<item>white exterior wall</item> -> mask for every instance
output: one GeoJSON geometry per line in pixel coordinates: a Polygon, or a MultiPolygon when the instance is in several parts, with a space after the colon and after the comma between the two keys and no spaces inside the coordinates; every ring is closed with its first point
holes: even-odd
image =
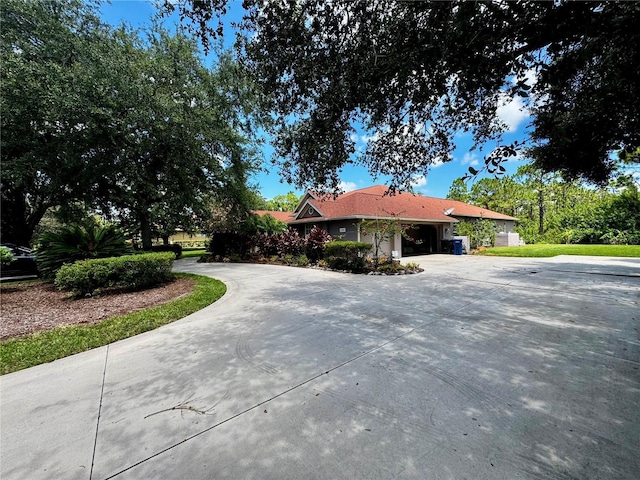
{"type": "MultiPolygon", "coordinates": [[[[398,253],[398,258],[400,258],[402,254],[402,238],[400,234],[396,234],[392,239],[382,241],[379,248],[379,255],[383,255],[391,259],[392,252],[397,251],[398,253]]],[[[371,254],[373,257],[375,250],[375,244],[374,239],[372,234],[368,235],[364,235],[360,234],[358,241],[372,244],[371,254]]]]}
{"type": "Polygon", "coordinates": [[[453,237],[454,224],[452,221],[451,223],[443,225],[442,235],[442,239],[445,240],[451,240],[455,237],[453,237]]]}
{"type": "Polygon", "coordinates": [[[515,231],[515,222],[512,220],[494,220],[494,222],[496,226],[496,232],[499,233],[514,233],[515,231]]]}
{"type": "Polygon", "coordinates": [[[520,242],[519,233],[497,233],[495,239],[495,247],[508,246],[519,246],[520,242]]]}
{"type": "Polygon", "coordinates": [[[468,254],[470,251],[470,240],[469,236],[454,236],[453,239],[461,239],[464,247],[464,249],[468,254]]]}

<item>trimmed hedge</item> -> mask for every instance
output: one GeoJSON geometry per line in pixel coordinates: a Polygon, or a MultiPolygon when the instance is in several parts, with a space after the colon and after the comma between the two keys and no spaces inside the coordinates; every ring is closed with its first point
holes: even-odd
{"type": "Polygon", "coordinates": [[[181,244],[177,243],[163,245],[152,245],[151,249],[143,250],[145,252],[173,252],[176,259],[181,258],[183,248],[181,244]]]}
{"type": "Polygon", "coordinates": [[[97,259],[83,260],[62,266],[56,275],[55,284],[59,289],[69,291],[76,296],[91,295],[103,288],[112,287],[120,287],[132,290],[138,290],[168,281],[173,277],[172,270],[175,254],[168,253],[154,253],[97,259]]]}
{"type": "Polygon", "coordinates": [[[346,270],[356,272],[362,272],[365,268],[365,253],[371,250],[372,244],[363,242],[349,241],[334,241],[326,243],[324,252],[325,260],[330,268],[338,270],[346,270]]]}

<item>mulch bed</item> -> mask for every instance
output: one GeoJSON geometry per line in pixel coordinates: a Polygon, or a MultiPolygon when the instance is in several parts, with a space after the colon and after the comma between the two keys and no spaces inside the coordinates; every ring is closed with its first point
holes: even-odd
{"type": "Polygon", "coordinates": [[[102,293],[98,296],[76,299],[69,298],[68,293],[58,291],[53,284],[42,282],[29,283],[14,285],[4,283],[0,289],[0,340],[27,335],[38,331],[49,330],[61,325],[94,324],[111,317],[128,313],[165,303],[191,293],[195,284],[194,280],[181,278],[160,286],[136,292],[110,291],[102,293]]]}

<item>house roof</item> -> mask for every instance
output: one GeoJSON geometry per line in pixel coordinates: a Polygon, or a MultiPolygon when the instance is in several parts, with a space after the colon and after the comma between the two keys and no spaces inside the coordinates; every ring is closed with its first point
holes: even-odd
{"type": "Polygon", "coordinates": [[[352,191],[335,197],[331,196],[320,196],[311,192],[307,192],[294,212],[294,219],[289,223],[305,223],[319,220],[365,218],[397,218],[407,221],[426,221],[436,223],[449,223],[460,217],[480,218],[481,217],[496,220],[516,220],[516,218],[483,208],[457,201],[413,194],[406,192],[398,192],[390,195],[386,186],[378,185],[370,187],[352,191]],[[304,217],[310,212],[309,207],[316,211],[315,216],[304,217]]]}
{"type": "Polygon", "coordinates": [[[293,219],[293,212],[274,211],[270,210],[253,210],[253,214],[254,213],[260,216],[264,216],[264,215],[268,214],[277,220],[287,223],[291,222],[293,219]]]}

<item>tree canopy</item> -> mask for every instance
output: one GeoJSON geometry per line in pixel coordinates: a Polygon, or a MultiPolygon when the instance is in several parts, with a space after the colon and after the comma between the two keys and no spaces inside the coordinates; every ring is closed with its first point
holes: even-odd
{"type": "Polygon", "coordinates": [[[622,173],[608,187],[594,188],[575,180],[566,182],[558,173],[547,173],[531,164],[521,166],[514,175],[506,175],[500,178],[483,178],[473,183],[469,188],[466,183],[459,180],[454,181],[450,188],[448,198],[467,202],[491,210],[519,218],[515,229],[527,243],[543,242],[558,243],[623,243],[640,244],[640,197],[637,187],[629,176],[622,173]]]}
{"type": "MultiPolygon", "coordinates": [[[[606,182],[613,166],[610,158],[613,150],[633,150],[640,145],[640,32],[640,4],[636,2],[568,2],[502,2],[354,0],[345,1],[305,0],[283,2],[244,0],[244,25],[249,32],[241,46],[243,60],[264,90],[272,95],[270,107],[278,119],[274,127],[276,155],[285,179],[299,186],[337,186],[340,167],[354,161],[366,166],[373,175],[390,175],[392,187],[410,187],[412,176],[426,172],[434,162],[449,161],[456,133],[470,132],[477,146],[491,140],[499,141],[505,129],[497,115],[498,108],[517,96],[534,114],[529,147],[535,147],[532,154],[540,168],[601,183],[606,182]],[[356,156],[355,125],[363,125],[370,138],[363,153],[356,156]]],[[[203,15],[224,14],[229,2],[187,0],[178,5],[182,17],[205,38],[221,34],[221,29],[199,28],[203,15]]],[[[503,159],[518,151],[506,145],[485,159],[488,170],[500,173],[503,159]]]]}
{"type": "Polygon", "coordinates": [[[210,213],[212,201],[225,205],[225,209],[248,211],[247,175],[256,165],[257,126],[262,123],[260,99],[240,66],[229,55],[219,51],[217,67],[206,68],[195,42],[181,34],[172,35],[158,27],[145,36],[124,26],[116,30],[100,22],[93,7],[79,0],[8,0],[2,4],[2,93],[1,97],[2,129],[2,240],[27,245],[37,224],[50,207],[81,203],[142,233],[143,246],[150,247],[152,235],[167,235],[177,228],[191,230],[210,213]]]}

